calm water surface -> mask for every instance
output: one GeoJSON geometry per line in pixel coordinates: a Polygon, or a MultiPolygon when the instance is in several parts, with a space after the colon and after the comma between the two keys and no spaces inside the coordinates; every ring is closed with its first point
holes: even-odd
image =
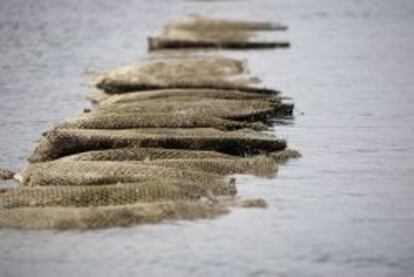
{"type": "Polygon", "coordinates": [[[88,104],[81,97],[88,89],[84,77],[85,73],[137,60],[146,55],[146,36],[157,31],[162,24],[179,16],[194,12],[221,17],[272,20],[280,20],[292,27],[287,33],[277,35],[292,42],[290,50],[233,52],[227,54],[248,59],[252,72],[262,78],[267,84],[277,86],[294,99],[298,110],[294,125],[277,126],[274,131],[303,152],[304,157],[282,167],[277,179],[270,180],[239,176],[240,195],[265,197],[270,206],[265,210],[238,210],[218,219],[83,232],[22,231],[0,230],[0,276],[284,276],[414,276],[414,73],[414,2],[410,0],[391,1],[385,0],[346,1],[334,0],[227,1],[214,3],[185,1],[91,0],[84,1],[54,0],[1,0],[0,7],[0,164],[17,169],[22,167],[41,131],[78,112],[88,104]]]}

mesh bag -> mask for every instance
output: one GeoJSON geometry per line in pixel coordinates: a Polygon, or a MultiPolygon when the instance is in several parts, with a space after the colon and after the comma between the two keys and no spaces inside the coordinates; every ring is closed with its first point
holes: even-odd
{"type": "Polygon", "coordinates": [[[205,159],[201,160],[195,159],[162,160],[148,161],[143,163],[154,165],[175,168],[181,170],[196,170],[220,175],[239,174],[252,174],[260,176],[266,176],[270,177],[274,175],[277,170],[277,164],[275,160],[269,157],[259,156],[258,157],[231,159],[205,159]]]}
{"type": "Polygon", "coordinates": [[[257,130],[263,130],[267,128],[262,124],[258,123],[241,122],[225,119],[207,114],[205,115],[198,113],[142,113],[122,113],[115,112],[111,113],[98,113],[82,115],[68,120],[57,126],[57,128],[70,128],[93,129],[119,129],[142,128],[215,128],[223,130],[232,130],[244,128],[249,128],[257,130]]]}
{"type": "MultiPolygon", "coordinates": [[[[141,223],[156,223],[164,220],[181,219],[212,218],[228,212],[228,207],[266,207],[263,199],[238,199],[235,182],[226,175],[242,173],[270,176],[276,172],[279,163],[291,157],[299,156],[298,152],[286,148],[286,141],[254,130],[264,130],[267,119],[277,116],[291,115],[293,106],[283,103],[278,91],[255,86],[256,80],[243,76],[235,77],[246,71],[244,62],[228,58],[199,56],[173,56],[165,58],[147,59],[141,63],[112,70],[95,77],[96,85],[108,92],[99,99],[100,105],[91,111],[65,121],[52,130],[45,133],[29,160],[31,164],[23,171],[16,174],[6,170],[0,170],[0,178],[6,179],[15,178],[23,184],[19,187],[0,190],[0,226],[27,229],[42,229],[46,228],[63,229],[89,229],[131,225],[141,223]]],[[[274,28],[264,23],[229,22],[217,22],[203,19],[194,23],[199,31],[213,25],[203,38],[220,41],[223,34],[227,35],[227,41],[232,43],[250,39],[250,33],[243,31],[264,28],[274,28]]],[[[170,29],[172,33],[193,32],[185,21],[170,29]]]]}
{"type": "Polygon", "coordinates": [[[169,200],[193,200],[208,197],[207,192],[212,195],[217,196],[236,195],[236,188],[234,183],[207,183],[202,185],[184,180],[162,179],[151,178],[138,183],[122,183],[111,185],[68,186],[27,187],[23,187],[4,189],[0,191],[0,208],[5,209],[28,207],[47,207],[51,206],[70,207],[68,206],[79,207],[117,205],[132,204],[138,202],[149,202],[169,200]]]}
{"type": "Polygon", "coordinates": [[[93,83],[99,88],[110,94],[124,93],[134,91],[164,89],[184,89],[188,88],[211,89],[226,89],[271,94],[278,93],[274,90],[255,86],[257,79],[253,79],[240,76],[235,77],[245,71],[245,66],[243,62],[233,59],[218,57],[201,57],[183,56],[184,57],[150,59],[138,64],[123,66],[104,72],[95,76],[93,83]]]}
{"type": "Polygon", "coordinates": [[[191,28],[189,24],[184,28],[171,25],[164,29],[164,30],[159,36],[149,37],[149,47],[151,50],[182,48],[246,48],[265,48],[288,47],[290,46],[289,42],[263,39],[258,33],[248,29],[238,28],[228,28],[229,24],[225,24],[221,28],[217,24],[215,28],[208,29],[195,27],[191,28]]]}
{"type": "Polygon", "coordinates": [[[119,93],[137,90],[141,90],[163,88],[227,88],[247,87],[255,83],[255,80],[244,78],[239,78],[235,79],[234,76],[243,73],[246,69],[245,62],[229,58],[222,57],[200,56],[181,56],[179,57],[168,57],[148,59],[138,63],[119,67],[96,75],[93,80],[97,87],[109,93],[119,93]]]}
{"type": "Polygon", "coordinates": [[[4,227],[24,229],[59,229],[63,230],[72,229],[90,229],[105,228],[117,226],[127,226],[145,223],[157,223],[164,220],[190,220],[204,218],[210,218],[227,213],[228,211],[227,207],[223,205],[212,205],[196,201],[169,201],[167,202],[143,203],[109,206],[85,207],[35,207],[7,209],[0,209],[0,226],[4,227]]]}
{"type": "Polygon", "coordinates": [[[168,24],[160,36],[149,38],[149,48],[153,50],[175,48],[265,48],[288,47],[289,43],[285,42],[269,41],[264,40],[258,37],[257,31],[284,30],[288,28],[282,24],[266,22],[257,22],[237,21],[210,19],[196,16],[168,24]]]}
{"type": "Polygon", "coordinates": [[[215,19],[203,17],[198,15],[193,15],[180,20],[167,24],[165,28],[170,29],[195,30],[205,31],[206,30],[235,30],[266,31],[284,31],[288,27],[280,23],[270,22],[265,22],[243,21],[235,20],[215,19]]]}
{"type": "Polygon", "coordinates": [[[93,151],[85,152],[64,157],[59,159],[61,161],[143,161],[147,162],[151,161],[166,160],[167,164],[172,160],[179,163],[188,163],[189,168],[194,161],[194,168],[200,169],[209,172],[214,172],[214,167],[219,166],[223,163],[227,163],[224,168],[229,165],[230,169],[217,169],[216,173],[222,170],[228,170],[226,174],[237,173],[252,173],[260,175],[268,175],[263,172],[271,172],[277,169],[273,163],[281,163],[290,159],[302,157],[298,150],[290,149],[285,149],[280,151],[267,153],[263,155],[253,156],[249,158],[234,156],[212,151],[195,151],[189,150],[167,149],[132,147],[93,151]],[[203,161],[206,161],[206,165],[213,163],[215,164],[213,168],[207,167],[202,169],[203,161]],[[245,168],[240,170],[231,169],[233,164],[238,168],[245,168]]]}
{"type": "Polygon", "coordinates": [[[161,166],[164,160],[166,166],[173,161],[178,164],[182,163],[189,168],[199,170],[220,174],[245,173],[250,173],[260,175],[270,175],[277,170],[276,164],[282,163],[290,159],[302,157],[296,149],[285,149],[283,150],[250,157],[251,158],[234,156],[212,151],[195,151],[189,150],[167,149],[132,147],[125,148],[91,151],[81,153],[67,156],[59,159],[61,161],[143,161],[147,162],[154,161],[158,162],[161,166]]]}
{"type": "Polygon", "coordinates": [[[195,99],[204,99],[208,98],[217,99],[234,99],[238,100],[255,99],[266,99],[276,97],[271,95],[255,93],[251,92],[246,92],[234,90],[212,89],[163,89],[161,90],[155,90],[135,92],[126,93],[117,95],[107,95],[105,100],[99,101],[101,106],[119,103],[129,103],[148,100],[154,100],[156,99],[163,102],[167,100],[180,98],[187,97],[191,97],[195,99]]]}
{"type": "Polygon", "coordinates": [[[277,164],[281,159],[275,159],[271,156],[260,155],[251,157],[237,157],[231,156],[228,158],[225,156],[220,158],[216,157],[211,158],[207,155],[200,159],[201,154],[194,158],[186,158],[182,155],[178,155],[179,150],[173,150],[176,154],[177,158],[160,159],[158,158],[151,160],[150,155],[146,156],[146,157],[137,151],[127,149],[114,150],[92,151],[70,156],[57,160],[58,161],[141,161],[141,165],[151,165],[171,168],[175,168],[180,170],[199,171],[221,175],[226,175],[240,173],[252,174],[262,176],[272,176],[277,170],[277,164]]]}
{"type": "Polygon", "coordinates": [[[187,150],[169,149],[155,148],[133,147],[128,147],[124,148],[112,149],[85,152],[64,157],[59,160],[76,161],[144,161],[172,159],[195,159],[199,160],[206,159],[234,159],[238,157],[212,151],[199,151],[187,150]]]}
{"type": "Polygon", "coordinates": [[[179,170],[171,168],[147,164],[141,162],[127,161],[120,162],[116,161],[78,161],[74,162],[70,161],[54,161],[45,163],[31,164],[27,169],[20,173],[23,184],[30,186],[68,186],[87,185],[110,184],[119,182],[123,183],[132,182],[142,182],[149,178],[180,179],[190,181],[195,183],[208,185],[209,183],[223,186],[227,183],[221,180],[220,176],[203,172],[192,170],[179,170]]]}
{"type": "Polygon", "coordinates": [[[143,115],[147,113],[151,114],[162,113],[172,116],[190,116],[192,115],[210,119],[218,118],[243,121],[264,121],[268,118],[284,116],[291,116],[293,112],[293,105],[282,103],[280,99],[274,98],[270,99],[252,100],[212,99],[204,99],[189,97],[186,98],[168,99],[168,101],[150,100],[128,103],[122,103],[99,106],[87,115],[96,114],[109,113],[136,114],[143,115]]]}
{"type": "Polygon", "coordinates": [[[97,88],[104,90],[107,94],[116,94],[134,91],[163,89],[178,88],[182,89],[191,88],[204,88],[219,89],[238,90],[248,92],[271,94],[277,93],[276,90],[255,86],[256,81],[244,78],[227,78],[223,76],[207,75],[187,75],[167,76],[160,73],[152,75],[137,72],[136,75],[126,74],[124,75],[120,73],[116,74],[109,74],[105,75],[98,81],[96,83],[97,88]]]}
{"type": "Polygon", "coordinates": [[[140,147],[155,147],[171,149],[204,150],[210,150],[235,155],[259,154],[266,152],[273,152],[282,150],[286,148],[286,141],[272,136],[250,130],[240,130],[228,132],[206,128],[182,129],[171,129],[160,128],[156,129],[105,130],[73,129],[57,129],[49,132],[41,141],[29,158],[30,162],[41,162],[48,161],[72,154],[93,150],[98,150],[125,147],[139,146],[140,147]]]}
{"type": "Polygon", "coordinates": [[[106,76],[129,75],[133,76],[139,73],[151,75],[161,74],[166,76],[199,75],[207,75],[228,76],[241,74],[247,70],[245,62],[240,60],[222,56],[207,56],[185,55],[181,55],[177,56],[170,56],[154,57],[142,60],[141,61],[131,65],[123,66],[117,68],[113,70],[109,70],[103,73],[106,76]]]}
{"type": "Polygon", "coordinates": [[[264,125],[256,123],[245,123],[248,122],[261,121],[265,122],[270,118],[282,115],[285,116],[291,114],[292,110],[288,105],[281,104],[279,99],[253,100],[203,99],[190,97],[169,99],[169,101],[161,102],[157,99],[139,101],[130,103],[123,103],[104,105],[99,107],[93,111],[68,120],[58,126],[58,128],[112,129],[145,128],[207,128],[209,127],[226,130],[231,130],[243,128],[251,128],[257,130],[267,129],[264,125]],[[245,121],[243,123],[235,121],[245,121]]]}

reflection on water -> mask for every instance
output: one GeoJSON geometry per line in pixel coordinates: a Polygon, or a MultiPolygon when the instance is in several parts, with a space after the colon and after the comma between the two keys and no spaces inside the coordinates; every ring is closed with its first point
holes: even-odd
{"type": "Polygon", "coordinates": [[[0,4],[0,48],[2,55],[0,62],[0,164],[20,168],[42,130],[62,119],[81,110],[87,103],[80,97],[87,89],[83,76],[84,72],[129,62],[144,56],[146,52],[145,38],[165,22],[184,14],[195,12],[226,17],[272,20],[281,19],[291,27],[288,33],[279,35],[293,42],[290,50],[270,51],[229,52],[230,55],[248,58],[252,72],[268,83],[280,87],[286,95],[293,96],[299,112],[293,124],[276,126],[275,132],[285,137],[303,152],[304,157],[281,168],[278,179],[268,180],[239,175],[241,195],[263,196],[270,204],[267,210],[236,210],[229,215],[210,221],[185,222],[88,232],[27,232],[0,230],[0,276],[43,276],[140,275],[160,276],[164,275],[303,276],[412,276],[414,272],[414,243],[412,239],[414,224],[414,96],[413,92],[414,4],[409,0],[394,1],[380,0],[366,1],[298,0],[260,1],[228,1],[215,3],[183,1],[74,1],[2,0],[0,4]]]}

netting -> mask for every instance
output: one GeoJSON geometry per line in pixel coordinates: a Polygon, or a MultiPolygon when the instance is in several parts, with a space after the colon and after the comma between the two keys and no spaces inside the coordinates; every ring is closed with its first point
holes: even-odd
{"type": "Polygon", "coordinates": [[[82,115],[71,119],[58,125],[57,128],[70,128],[93,129],[116,129],[151,128],[215,128],[223,130],[232,130],[244,128],[249,128],[257,130],[263,130],[267,128],[262,124],[256,123],[247,123],[230,120],[210,115],[190,112],[181,114],[161,113],[133,113],[135,112],[126,113],[110,112],[105,114],[98,113],[82,115]]]}
{"type": "Polygon", "coordinates": [[[273,176],[277,170],[277,164],[273,158],[262,156],[257,157],[232,159],[206,159],[202,160],[192,159],[164,160],[148,161],[143,163],[147,164],[175,168],[181,170],[194,170],[223,175],[242,173],[245,174],[252,174],[260,176],[273,176]]]}
{"type": "MultiPolygon", "coordinates": [[[[205,160],[209,162],[213,161],[219,164],[225,161],[231,164],[235,161],[236,164],[240,163],[242,164],[247,163],[245,172],[261,172],[258,168],[254,169],[254,162],[249,164],[249,161],[263,161],[265,164],[271,161],[263,160],[263,156],[271,159],[278,164],[293,158],[298,158],[302,156],[297,150],[291,149],[285,149],[280,151],[267,153],[262,155],[253,156],[249,159],[245,157],[239,158],[241,157],[221,153],[213,151],[201,151],[189,150],[167,149],[134,147],[125,147],[127,148],[110,149],[106,150],[90,151],[63,157],[58,160],[63,161],[142,161],[173,160],[185,160],[186,162],[195,161],[199,163],[205,160]]],[[[242,173],[241,169],[238,173],[242,173]]]]}
{"type": "Polygon", "coordinates": [[[233,197],[226,197],[219,199],[217,203],[202,201],[179,200],[175,201],[162,201],[146,203],[139,203],[119,205],[81,207],[25,207],[9,209],[0,209],[0,226],[5,226],[22,229],[58,229],[62,230],[75,229],[94,229],[121,226],[125,227],[138,224],[149,223],[157,223],[166,220],[181,220],[210,219],[228,213],[230,207],[251,208],[256,207],[261,208],[266,207],[266,202],[262,199],[241,199],[233,197]]]}
{"type": "Polygon", "coordinates": [[[159,90],[142,91],[138,93],[134,92],[121,94],[117,95],[107,95],[104,101],[100,101],[100,106],[121,103],[129,103],[147,100],[151,100],[168,101],[171,99],[175,99],[185,97],[189,97],[200,99],[212,98],[213,99],[234,99],[238,100],[255,99],[264,99],[274,97],[273,95],[269,95],[250,92],[246,92],[234,90],[210,89],[165,89],[159,90]]]}
{"type": "Polygon", "coordinates": [[[121,162],[115,161],[53,161],[51,162],[33,164],[27,167],[24,171],[19,174],[23,184],[30,186],[48,186],[52,185],[59,186],[68,186],[106,184],[133,182],[139,182],[154,177],[166,179],[181,179],[201,184],[212,185],[218,185],[225,184],[218,175],[192,170],[182,170],[146,164],[142,162],[126,161],[121,162]]]}
{"type": "Polygon", "coordinates": [[[244,121],[253,121],[264,120],[267,118],[282,116],[291,116],[293,108],[291,104],[284,104],[281,99],[277,98],[254,100],[214,99],[203,99],[187,97],[176,98],[168,99],[168,101],[150,100],[146,100],[128,103],[118,103],[98,106],[96,109],[86,115],[87,116],[106,113],[129,114],[145,115],[146,114],[163,114],[167,113],[174,116],[197,115],[206,118],[217,118],[230,119],[244,121]]]}
{"type": "Polygon", "coordinates": [[[184,56],[179,58],[163,58],[146,60],[145,62],[127,66],[123,66],[98,74],[94,79],[95,85],[109,94],[113,94],[144,90],[197,88],[204,89],[227,89],[270,94],[277,93],[277,91],[270,89],[255,86],[257,79],[238,76],[245,70],[244,63],[236,60],[225,58],[197,57],[193,58],[184,56]]]}
{"type": "Polygon", "coordinates": [[[244,78],[226,78],[222,76],[204,75],[186,75],[166,76],[161,73],[151,74],[137,72],[135,75],[125,74],[120,73],[116,74],[107,74],[95,84],[98,88],[103,90],[107,93],[114,94],[134,91],[162,89],[179,88],[183,89],[190,88],[204,88],[221,89],[238,90],[250,92],[265,93],[272,94],[278,92],[274,90],[255,86],[256,81],[244,78]]]}
{"type": "MultiPolygon", "coordinates": [[[[28,159],[31,163],[26,169],[16,174],[7,170],[0,170],[0,178],[7,179],[13,178],[23,183],[19,187],[0,190],[0,226],[35,229],[53,228],[60,229],[88,229],[158,222],[163,220],[180,219],[210,218],[227,213],[229,207],[266,207],[263,199],[238,199],[235,181],[227,175],[239,173],[270,177],[277,172],[278,164],[289,158],[299,156],[298,152],[287,148],[286,140],[256,130],[265,130],[268,118],[291,115],[293,106],[284,102],[276,90],[254,87],[255,80],[243,77],[234,80],[234,76],[247,71],[245,62],[228,58],[191,56],[150,59],[138,64],[109,71],[96,78],[97,86],[107,91],[100,99],[100,104],[88,112],[67,120],[46,132],[28,159]]],[[[244,25],[240,23],[243,28],[259,28],[265,25],[244,25]]],[[[228,28],[240,28],[229,21],[228,28]]],[[[200,25],[217,24],[204,20],[200,25]]]]}
{"type": "Polygon", "coordinates": [[[197,75],[228,76],[240,74],[246,71],[246,66],[245,62],[235,59],[219,56],[193,56],[182,55],[178,56],[170,56],[156,57],[142,60],[134,64],[122,66],[104,72],[95,76],[96,81],[104,77],[130,76],[133,77],[140,74],[147,75],[156,75],[158,74],[166,76],[187,76],[192,74],[197,75]]]}
{"type": "Polygon", "coordinates": [[[282,31],[287,29],[287,26],[280,23],[272,22],[258,22],[246,21],[234,20],[216,19],[208,18],[197,15],[195,15],[167,24],[166,27],[168,29],[180,29],[185,30],[187,29],[192,30],[196,29],[201,31],[202,30],[206,30],[208,31],[213,30],[244,30],[261,31],[278,30],[282,31]]]}
{"type": "Polygon", "coordinates": [[[275,136],[268,135],[250,130],[224,131],[209,128],[177,129],[160,128],[154,129],[149,128],[145,129],[113,130],[67,129],[56,129],[47,133],[46,137],[44,137],[29,158],[30,162],[41,162],[48,161],[72,154],[88,151],[134,146],[143,147],[156,147],[170,149],[209,150],[235,155],[258,154],[266,152],[273,152],[285,149],[287,144],[285,140],[276,138],[275,136]]]}
{"type": "Polygon", "coordinates": [[[131,147],[124,148],[110,149],[98,151],[90,151],[72,155],[61,158],[60,160],[77,161],[147,161],[163,159],[195,159],[199,160],[206,159],[234,159],[238,157],[212,151],[188,150],[167,149],[157,148],[131,147]]]}
{"type": "Polygon", "coordinates": [[[200,83],[214,83],[214,81],[237,86],[241,86],[252,83],[251,80],[243,78],[230,81],[230,76],[241,74],[246,70],[244,62],[234,59],[222,57],[184,56],[178,57],[167,57],[148,59],[138,63],[119,67],[96,75],[94,81],[98,87],[110,93],[116,93],[134,90],[134,86],[138,90],[162,88],[177,88],[179,84],[184,87],[194,87],[206,88],[200,83]]]}
{"type": "Polygon", "coordinates": [[[151,50],[181,48],[265,48],[288,47],[290,43],[271,40],[267,40],[260,38],[257,31],[285,30],[286,26],[280,24],[267,22],[255,22],[235,21],[211,19],[198,17],[192,17],[166,25],[161,35],[149,38],[149,46],[151,50]]]}
{"type": "Polygon", "coordinates": [[[169,156],[167,152],[167,158],[157,157],[151,159],[151,155],[145,156],[138,150],[123,149],[115,150],[93,151],[66,157],[58,161],[141,161],[141,165],[150,165],[173,168],[181,170],[198,171],[222,175],[234,174],[239,173],[252,174],[262,176],[272,176],[277,170],[277,164],[282,159],[276,159],[271,156],[261,155],[250,157],[239,157],[224,155],[221,157],[215,157],[208,152],[203,157],[201,153],[194,157],[185,157],[191,155],[179,155],[180,150],[172,150],[169,156]]]}
{"type": "Polygon", "coordinates": [[[157,223],[164,220],[189,220],[207,218],[212,218],[224,214],[228,212],[228,208],[223,205],[212,205],[196,201],[171,201],[167,202],[143,203],[138,203],[123,205],[88,207],[42,207],[36,208],[30,207],[26,208],[4,209],[0,209],[0,226],[6,226],[10,228],[29,229],[59,229],[63,230],[72,229],[90,229],[105,228],[117,226],[127,226],[146,223],[157,223]]]}
{"type": "Polygon", "coordinates": [[[172,76],[179,75],[188,75],[192,74],[197,75],[207,75],[228,76],[240,74],[246,71],[247,67],[245,61],[222,56],[207,56],[183,55],[171,56],[154,57],[142,60],[134,65],[120,67],[114,70],[110,70],[104,73],[107,74],[128,74],[135,75],[137,72],[145,74],[160,74],[172,76]]]}
{"type": "Polygon", "coordinates": [[[236,188],[234,183],[207,183],[202,185],[185,180],[163,179],[152,178],[136,183],[121,183],[110,185],[67,186],[26,187],[4,189],[0,191],[0,208],[6,209],[28,207],[69,207],[67,206],[79,207],[117,205],[132,204],[138,202],[150,202],[168,200],[195,200],[204,197],[209,197],[208,193],[217,196],[236,195],[236,188]]]}
{"type": "Polygon", "coordinates": [[[136,101],[129,103],[118,103],[102,105],[93,110],[66,121],[58,125],[58,128],[106,129],[152,128],[206,128],[210,127],[225,130],[231,130],[245,128],[249,128],[257,130],[262,130],[267,128],[262,124],[249,122],[259,121],[266,122],[269,118],[292,115],[292,106],[289,104],[283,104],[279,98],[271,98],[259,100],[250,99],[246,100],[200,98],[198,97],[181,96],[169,99],[160,103],[159,99],[136,101]]]}

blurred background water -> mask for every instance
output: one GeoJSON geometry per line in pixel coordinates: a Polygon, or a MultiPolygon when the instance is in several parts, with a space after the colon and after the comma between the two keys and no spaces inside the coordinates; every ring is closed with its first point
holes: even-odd
{"type": "Polygon", "coordinates": [[[290,31],[274,35],[292,42],[290,50],[233,51],[221,53],[247,59],[253,74],[258,76],[267,84],[282,89],[285,95],[293,97],[298,111],[293,125],[275,126],[274,131],[302,151],[304,157],[281,167],[278,178],[270,180],[238,175],[240,194],[244,196],[262,196],[270,206],[265,210],[235,210],[230,214],[217,219],[82,232],[24,231],[0,230],[0,276],[225,276],[409,276],[414,276],[414,93],[414,1],[363,0],[193,1],[87,0],[83,1],[55,0],[1,0],[0,6],[0,165],[18,169],[25,165],[25,158],[33,149],[33,143],[45,129],[69,116],[79,112],[88,104],[82,97],[88,90],[85,73],[135,61],[147,55],[146,36],[154,33],[166,22],[190,13],[229,18],[282,21],[290,26],[290,31]]]}

